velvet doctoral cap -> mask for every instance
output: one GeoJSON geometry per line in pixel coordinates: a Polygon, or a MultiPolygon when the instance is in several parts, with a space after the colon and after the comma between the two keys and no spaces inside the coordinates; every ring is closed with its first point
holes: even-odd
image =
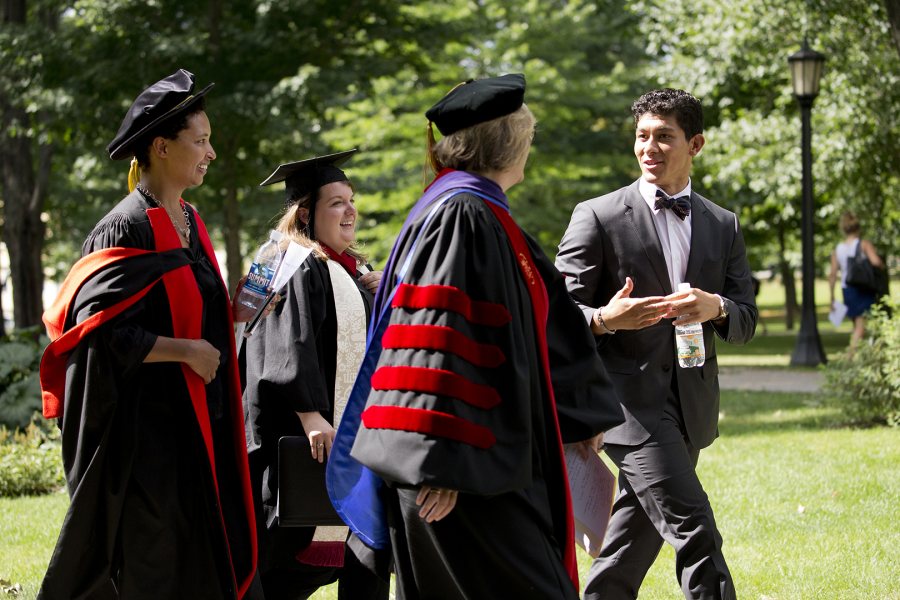
{"type": "Polygon", "coordinates": [[[142,92],[135,100],[125,117],[116,135],[107,148],[111,159],[116,160],[126,159],[133,155],[133,144],[164,122],[185,112],[209,91],[215,84],[211,84],[194,94],[194,75],[182,68],[171,75],[153,84],[142,92]]]}
{"type": "Polygon", "coordinates": [[[284,181],[286,193],[285,205],[288,205],[330,183],[349,180],[339,166],[350,158],[358,149],[354,149],[346,151],[310,158],[299,161],[281,164],[263,181],[258,185],[265,186],[284,181]]]}
{"type": "Polygon", "coordinates": [[[426,112],[425,116],[438,127],[439,131],[445,136],[466,128],[510,114],[520,108],[523,104],[526,84],[524,74],[509,74],[498,77],[469,81],[454,88],[426,112]]]}

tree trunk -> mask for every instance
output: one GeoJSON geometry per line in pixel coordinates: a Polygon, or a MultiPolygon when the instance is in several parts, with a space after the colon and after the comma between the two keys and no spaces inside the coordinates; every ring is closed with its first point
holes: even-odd
{"type": "MultiPolygon", "coordinates": [[[[46,145],[39,146],[37,174],[32,159],[31,140],[23,135],[5,138],[0,155],[0,180],[2,184],[4,204],[4,235],[9,255],[13,296],[14,322],[16,328],[30,327],[41,324],[43,277],[41,258],[45,227],[41,220],[41,213],[47,193],[52,149],[46,145]]],[[[28,118],[23,110],[7,106],[4,107],[2,124],[5,130],[12,122],[26,123],[28,118]]]]}
{"type": "MultiPolygon", "coordinates": [[[[234,295],[238,282],[243,274],[243,264],[240,243],[241,223],[236,181],[228,164],[234,155],[232,141],[224,134],[222,140],[220,159],[223,164],[221,171],[226,174],[225,189],[223,235],[226,255],[225,266],[227,272],[229,292],[234,295]]],[[[207,53],[211,60],[211,64],[217,64],[222,51],[221,38],[222,0],[208,0],[207,8],[209,33],[207,53]]]]}
{"type": "Polygon", "coordinates": [[[228,273],[228,282],[230,293],[234,293],[237,287],[238,282],[243,275],[243,262],[240,244],[240,212],[237,194],[236,185],[232,177],[227,184],[224,208],[224,236],[226,255],[226,266],[228,273]]]}
{"type": "Polygon", "coordinates": [[[25,0],[2,0],[2,18],[4,23],[25,23],[26,8],[26,4],[25,0]]]}
{"type": "Polygon", "coordinates": [[[899,56],[900,54],[900,0],[885,0],[885,3],[893,41],[899,56]]]}
{"type": "Polygon", "coordinates": [[[780,250],[779,259],[779,272],[783,283],[785,294],[785,326],[788,331],[793,330],[795,315],[800,311],[797,302],[796,283],[793,269],[785,258],[786,252],[784,224],[779,222],[778,231],[778,238],[780,250]]]}
{"type": "MultiPolygon", "coordinates": [[[[41,144],[36,146],[26,132],[35,124],[24,109],[15,105],[15,99],[4,93],[0,98],[0,129],[5,137],[0,148],[0,185],[3,191],[4,211],[4,234],[10,261],[15,328],[22,328],[40,325],[42,310],[42,291],[44,282],[41,258],[45,228],[41,220],[41,214],[47,194],[52,156],[52,146],[41,144]]],[[[24,25],[27,14],[25,0],[3,0],[4,26],[24,25]]]]}

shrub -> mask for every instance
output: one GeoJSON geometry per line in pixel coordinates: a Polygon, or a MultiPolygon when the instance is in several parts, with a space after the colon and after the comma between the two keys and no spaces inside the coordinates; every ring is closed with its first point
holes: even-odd
{"type": "Polygon", "coordinates": [[[825,390],[829,400],[842,410],[853,423],[862,425],[877,424],[887,424],[895,427],[900,426],[900,313],[898,303],[886,299],[883,304],[874,307],[866,322],[866,335],[851,356],[848,352],[826,366],[825,390]]]}
{"type": "Polygon", "coordinates": [[[16,330],[0,340],[0,425],[13,429],[26,427],[35,411],[41,410],[41,397],[38,373],[42,352],[48,341],[46,337],[40,335],[37,329],[16,330]]]}
{"type": "Polygon", "coordinates": [[[11,432],[4,427],[0,427],[0,497],[8,497],[44,494],[58,490],[65,482],[62,464],[59,430],[37,414],[25,429],[11,432]]]}

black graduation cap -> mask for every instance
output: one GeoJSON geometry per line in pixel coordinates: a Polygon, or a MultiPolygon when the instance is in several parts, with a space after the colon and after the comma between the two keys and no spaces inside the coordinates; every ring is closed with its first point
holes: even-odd
{"type": "Polygon", "coordinates": [[[455,87],[425,113],[426,117],[437,126],[440,132],[445,136],[474,125],[510,114],[522,106],[526,87],[524,74],[508,74],[498,77],[468,81],[455,87]]]}
{"type": "Polygon", "coordinates": [[[115,137],[107,148],[111,159],[120,160],[128,158],[134,154],[131,145],[160,124],[186,111],[208,92],[215,85],[211,84],[194,94],[194,75],[182,68],[171,75],[153,84],[142,92],[135,100],[125,117],[115,137]]]}
{"type": "Polygon", "coordinates": [[[323,186],[338,181],[348,181],[347,177],[338,166],[348,160],[358,149],[350,150],[311,158],[279,165],[272,174],[258,185],[265,186],[284,181],[286,192],[286,206],[308,194],[317,190],[323,186]]]}

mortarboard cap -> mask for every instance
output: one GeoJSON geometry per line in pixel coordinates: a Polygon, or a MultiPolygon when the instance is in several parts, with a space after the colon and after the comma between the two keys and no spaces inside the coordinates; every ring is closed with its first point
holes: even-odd
{"type": "Polygon", "coordinates": [[[445,136],[466,128],[510,114],[520,108],[524,102],[525,78],[523,74],[509,74],[503,76],[477,80],[471,80],[454,88],[426,112],[425,116],[438,127],[439,131],[445,136]]]}
{"type": "Polygon", "coordinates": [[[338,181],[348,181],[347,177],[338,166],[348,160],[358,149],[350,150],[279,165],[272,174],[258,185],[265,186],[284,181],[286,192],[286,205],[330,183],[338,181]]]}
{"type": "Polygon", "coordinates": [[[186,111],[208,92],[214,84],[210,84],[197,93],[193,93],[194,87],[194,75],[182,68],[171,75],[155,83],[139,94],[128,111],[115,137],[107,147],[111,159],[116,160],[126,159],[134,154],[132,146],[138,139],[147,134],[164,122],[186,111]]]}

